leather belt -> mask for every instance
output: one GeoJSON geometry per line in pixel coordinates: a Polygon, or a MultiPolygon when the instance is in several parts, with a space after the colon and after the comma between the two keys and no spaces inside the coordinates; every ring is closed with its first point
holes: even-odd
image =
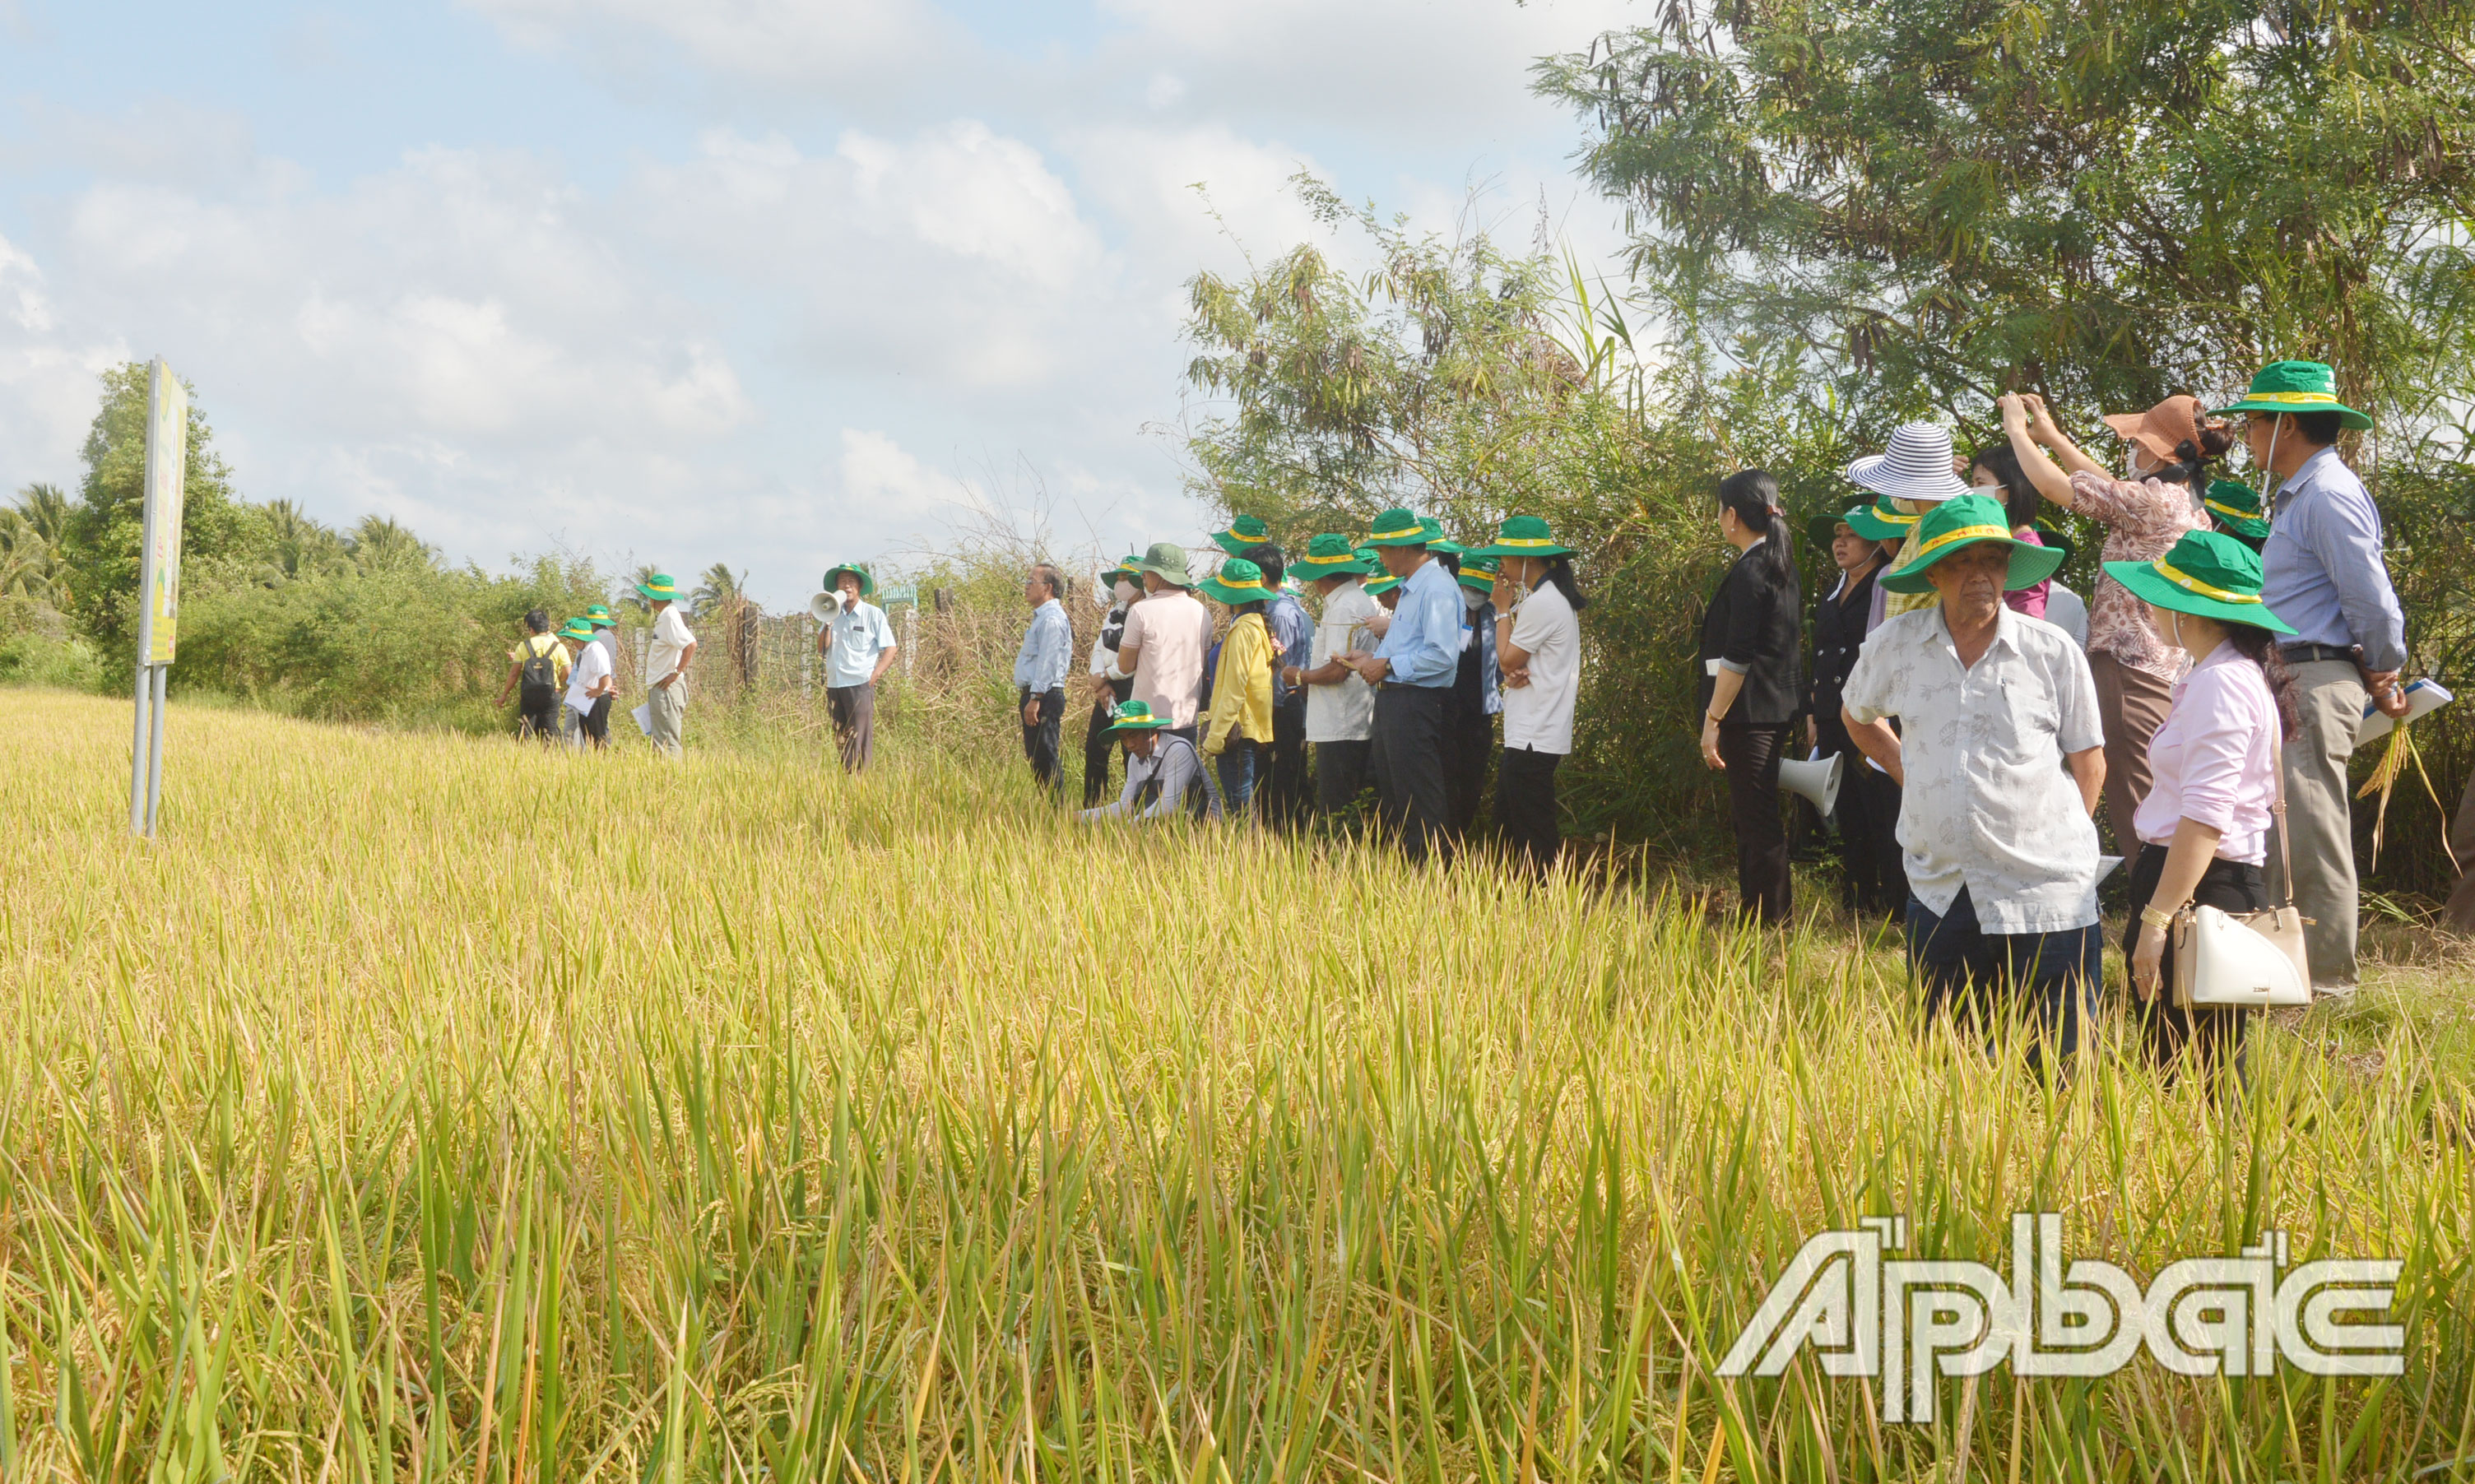
{"type": "Polygon", "coordinates": [[[2291,664],[2296,664],[2332,661],[2353,664],[2357,662],[2353,650],[2334,645],[2316,644],[2296,644],[2280,646],[2282,656],[2291,664]]]}

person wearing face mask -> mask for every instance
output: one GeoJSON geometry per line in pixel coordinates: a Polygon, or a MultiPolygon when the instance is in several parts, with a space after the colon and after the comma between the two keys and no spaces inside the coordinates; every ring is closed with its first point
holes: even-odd
{"type": "MultiPolygon", "coordinates": [[[[2100,555],[2103,563],[2154,561],[2189,531],[2205,526],[2200,500],[2210,466],[2233,446],[2233,432],[2221,423],[2202,421],[2200,403],[2190,396],[2169,397],[2144,413],[2108,415],[2105,422],[2123,442],[2128,478],[2116,478],[2071,444],[2036,395],[2006,394],[1997,401],[2006,435],[2022,473],[2044,498],[2095,521],[2106,532],[2100,555]]],[[[2086,656],[2097,690],[2105,740],[2107,816],[2119,842],[2130,842],[2137,809],[2150,784],[2146,745],[2165,717],[2184,657],[2148,628],[2145,607],[2110,575],[2099,575],[2091,597],[2086,656]]]]}
{"type": "Polygon", "coordinates": [[[1806,743],[1817,757],[1845,759],[1835,815],[1845,867],[1844,903],[1851,912],[1880,920],[1904,914],[1907,894],[1897,838],[1899,789],[1853,748],[1841,718],[1841,693],[1871,630],[1868,620],[1877,579],[1885,565],[1886,546],[1856,529],[1867,514],[1860,505],[1835,517],[1817,517],[1809,525],[1809,536],[1828,548],[1839,576],[1836,587],[1817,604],[1814,621],[1814,659],[1807,695],[1806,743]]]}
{"type": "Polygon", "coordinates": [[[1093,700],[1085,741],[1084,809],[1094,809],[1106,797],[1116,735],[1111,731],[1117,707],[1131,696],[1133,679],[1111,679],[1117,661],[1129,609],[1143,596],[1137,556],[1130,553],[1100,579],[1114,598],[1090,652],[1084,685],[1093,700]]]}
{"type": "Polygon", "coordinates": [[[2096,903],[2097,837],[2093,820],[2106,768],[2095,692],[2086,658],[2060,629],[2008,610],[2001,596],[2050,576],[2060,553],[2014,539],[2004,507],[1982,495],[1965,495],[1940,505],[1918,522],[1915,557],[1877,578],[1895,591],[1931,591],[1937,604],[1889,620],[1869,638],[1843,689],[1842,719],[1853,743],[1902,787],[1899,831],[1907,881],[1909,962],[1924,989],[1925,1013],[2020,1010],[2035,1027],[2034,1064],[2060,1080],[2076,1046],[2103,960],[2096,903]]]}
{"type": "Polygon", "coordinates": [[[1749,469],[1721,481],[1717,500],[1718,532],[1738,554],[1713,594],[1703,623],[1697,686],[1703,708],[1700,748],[1705,766],[1726,774],[1736,839],[1741,914],[1766,925],[1782,923],[1793,912],[1789,857],[1778,794],[1779,770],[1802,700],[1800,669],[1801,601],[1791,538],[1774,475],[1749,469]]]}

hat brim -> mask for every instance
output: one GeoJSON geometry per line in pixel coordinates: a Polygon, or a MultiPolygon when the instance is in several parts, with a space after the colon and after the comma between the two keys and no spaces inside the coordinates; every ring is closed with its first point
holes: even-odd
{"type": "Polygon", "coordinates": [[[1573,548],[1550,542],[1536,545],[1521,545],[1499,542],[1469,548],[1462,554],[1502,559],[1519,557],[1548,558],[1577,554],[1573,548]]]}
{"type": "Polygon", "coordinates": [[[1473,568],[1464,570],[1456,575],[1459,585],[1476,591],[1491,593],[1497,580],[1498,573],[1480,569],[1473,568]]]}
{"type": "Polygon", "coordinates": [[[1111,725],[1104,729],[1104,735],[1122,735],[1134,733],[1152,733],[1169,729],[1172,719],[1165,717],[1150,717],[1130,720],[1113,721],[1111,725]]]}
{"type": "Polygon", "coordinates": [[[1279,595],[1269,587],[1260,586],[1252,590],[1241,590],[1223,583],[1215,575],[1205,578],[1199,586],[1201,591],[1216,600],[1235,606],[1252,602],[1268,601],[1279,595]]]}
{"type": "Polygon", "coordinates": [[[634,589],[639,595],[649,599],[658,601],[675,601],[677,597],[675,590],[666,591],[658,591],[639,583],[634,589]]]}
{"type": "Polygon", "coordinates": [[[1890,454],[1884,453],[1861,458],[1849,465],[1845,473],[1850,481],[1885,496],[1936,503],[1970,494],[1971,486],[1956,474],[1947,471],[1937,478],[1902,479],[1892,475],[1888,468],[1890,454]]]}
{"type": "Polygon", "coordinates": [[[2152,563],[2136,561],[2110,561],[2103,564],[2105,572],[2135,596],[2161,608],[2219,620],[2246,624],[2283,635],[2292,635],[2297,631],[2262,603],[2230,602],[2185,590],[2159,573],[2152,563]]]}
{"type": "Polygon", "coordinates": [[[1315,564],[1302,559],[1295,569],[1295,575],[1311,581],[1339,575],[1368,575],[1373,569],[1354,556],[1348,559],[1322,564],[1315,564]]]}
{"type": "Polygon", "coordinates": [[[1372,596],[1377,596],[1394,589],[1400,585],[1401,579],[1387,574],[1383,577],[1370,580],[1363,586],[1363,591],[1372,596]]]}
{"type": "Polygon", "coordinates": [[[1925,574],[1933,565],[1977,545],[1999,543],[2012,550],[2004,591],[2022,591],[2048,578],[2062,564],[2062,553],[2057,549],[2037,546],[2007,536],[1987,536],[1953,543],[1911,561],[1906,567],[1881,574],[1876,585],[1891,592],[1913,595],[1932,591],[1925,574]]]}
{"type": "Polygon", "coordinates": [[[1422,528],[1393,537],[1380,537],[1370,534],[1363,545],[1376,547],[1429,547],[1431,540],[1422,528]]]}
{"type": "Polygon", "coordinates": [[[1861,507],[1843,518],[1859,536],[1878,542],[1905,540],[1913,531],[1915,523],[1914,520],[1902,524],[1888,523],[1875,516],[1870,507],[1861,507]]]}
{"type": "Polygon", "coordinates": [[[2173,460],[2176,449],[2165,445],[2161,436],[2147,430],[2145,425],[2146,414],[2106,414],[2100,419],[2123,442],[2136,443],[2160,459],[2173,460]]]}
{"type": "Polygon", "coordinates": [[[1248,540],[1229,531],[1213,532],[1212,539],[1215,545],[1226,553],[1233,556],[1241,556],[1249,549],[1269,540],[1268,535],[1258,540],[1248,540]]]}
{"type": "Polygon", "coordinates": [[[2214,415],[2239,412],[2291,413],[2299,415],[2331,411],[2339,415],[2341,426],[2356,431],[2369,430],[2374,426],[2372,417],[2335,401],[2306,403],[2281,402],[2248,398],[2214,410],[2214,415]]]}
{"type": "Polygon", "coordinates": [[[861,597],[873,596],[874,585],[871,577],[865,572],[856,568],[845,566],[829,568],[824,574],[824,585],[828,592],[835,590],[839,576],[845,573],[859,577],[861,585],[861,597]]]}
{"type": "Polygon", "coordinates": [[[2059,565],[2068,564],[2076,551],[2076,545],[2072,538],[2063,533],[2039,527],[2035,532],[2046,548],[2055,550],[2061,553],[2059,565]]]}

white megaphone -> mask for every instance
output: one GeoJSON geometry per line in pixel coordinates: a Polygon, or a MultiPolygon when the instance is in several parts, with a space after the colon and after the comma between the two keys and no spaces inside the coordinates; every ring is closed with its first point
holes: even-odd
{"type": "Polygon", "coordinates": [[[1800,760],[1788,759],[1780,762],[1779,788],[1809,800],[1823,815],[1828,816],[1834,808],[1844,774],[1845,754],[1835,754],[1826,759],[1800,760]]]}
{"type": "Polygon", "coordinates": [[[811,615],[821,623],[830,623],[840,611],[840,603],[835,594],[820,593],[813,597],[810,606],[811,615]]]}

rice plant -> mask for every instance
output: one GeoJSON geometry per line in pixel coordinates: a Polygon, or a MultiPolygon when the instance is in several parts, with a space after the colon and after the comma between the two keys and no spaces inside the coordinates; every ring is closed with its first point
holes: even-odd
{"type": "Polygon", "coordinates": [[[353,733],[243,713],[174,708],[162,840],[125,834],[126,707],[28,693],[0,762],[13,846],[0,894],[8,1016],[0,1085],[0,1478],[54,1480],[682,1480],[2376,1479],[2475,1477],[2475,1081],[2463,969],[2264,1027],[2241,1094],[2163,1080],[2113,1044],[2059,1092],[2026,1077],[2016,1054],[1917,1022],[1896,948],[1820,917],[1784,937],[1733,933],[1663,883],[1581,877],[1532,889],[1499,870],[1410,871],[1383,850],[1211,830],[1081,832],[1036,800],[1015,759],[894,766],[853,782],[817,757],[577,758],[470,739],[353,733]],[[2113,1377],[1949,1380],[1932,1424],[1884,1424],[1876,1388],[1801,1360],[1776,1380],[1720,1378],[1715,1362],[1807,1234],[1902,1212],[1920,1253],[1999,1259],[2017,1210],[2064,1212],[2072,1251],[2147,1272],[2284,1229],[2300,1254],[2398,1257],[2407,1367],[2396,1379],[2181,1377],[2143,1360],[2113,1377]]]}

